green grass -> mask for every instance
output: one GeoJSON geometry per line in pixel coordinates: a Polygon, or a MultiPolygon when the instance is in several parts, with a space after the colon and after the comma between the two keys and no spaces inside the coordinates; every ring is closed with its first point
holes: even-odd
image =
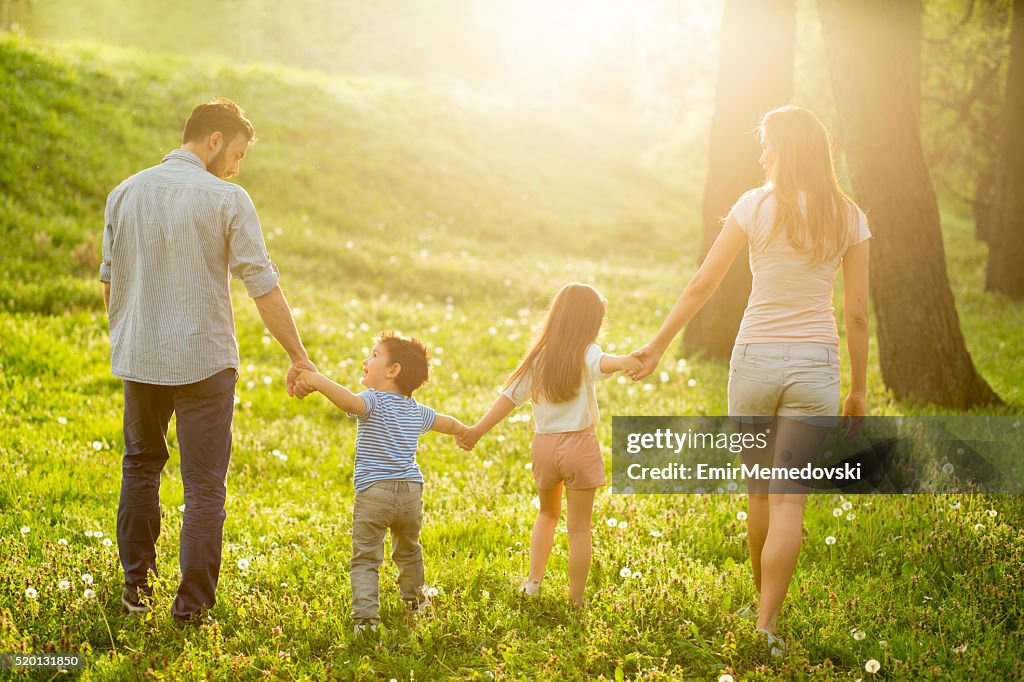
{"type": "MultiPolygon", "coordinates": [[[[249,109],[261,140],[243,165],[241,180],[253,196],[305,341],[323,372],[354,389],[360,363],[375,331],[393,327],[425,338],[440,361],[418,400],[468,421],[479,417],[522,352],[547,298],[570,278],[592,282],[611,299],[604,346],[630,350],[650,337],[695,266],[700,185],[691,171],[700,158],[673,158],[676,169],[644,163],[658,136],[580,111],[517,111],[502,103],[393,80],[347,79],[276,69],[177,60],[95,46],[54,47],[0,37],[0,127],[4,161],[0,168],[0,339],[0,651],[83,651],[91,657],[86,679],[183,678],[530,679],[715,679],[726,670],[739,679],[858,679],[870,657],[882,662],[877,678],[1014,679],[1023,676],[1024,508],[1016,497],[883,497],[850,499],[856,519],[834,518],[839,496],[812,497],[806,514],[804,548],[780,626],[791,650],[782,662],[770,658],[748,623],[730,614],[753,600],[739,496],[597,496],[589,611],[574,612],[564,594],[566,542],[559,532],[541,600],[522,602],[513,588],[527,566],[534,493],[527,469],[531,428],[524,420],[501,424],[469,455],[436,433],[423,438],[419,460],[427,478],[424,533],[428,584],[440,589],[432,616],[413,625],[404,621],[390,562],[386,562],[381,593],[385,629],[378,638],[352,639],[348,579],[355,424],[319,397],[289,401],[283,390],[284,354],[268,337],[240,286],[234,289],[241,356],[222,574],[213,626],[180,631],[167,614],[175,585],[182,498],[176,450],[164,474],[157,608],[147,619],[127,618],[118,604],[121,575],[113,539],[122,450],[120,382],[109,374],[107,330],[95,274],[103,201],[110,187],[173,149],[185,110],[201,97],[227,93],[249,109]],[[94,576],[95,599],[84,599],[81,574],[94,576]]],[[[965,335],[978,367],[1010,406],[990,413],[1021,414],[1024,380],[1021,304],[982,292],[984,253],[965,223],[950,219],[945,230],[948,261],[965,335]]],[[[604,422],[598,432],[608,452],[613,414],[723,414],[726,366],[673,358],[663,363],[670,380],[599,385],[604,422]]],[[[873,340],[869,403],[874,414],[932,414],[937,408],[896,403],[881,385],[873,340]]]]}

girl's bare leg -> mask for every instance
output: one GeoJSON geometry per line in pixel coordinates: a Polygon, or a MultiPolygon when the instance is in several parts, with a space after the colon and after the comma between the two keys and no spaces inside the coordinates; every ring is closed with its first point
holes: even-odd
{"type": "Polygon", "coordinates": [[[555,530],[561,513],[561,498],[563,485],[560,481],[557,485],[547,490],[538,491],[540,502],[540,508],[531,534],[530,555],[530,570],[528,579],[539,582],[543,579],[546,569],[546,565],[552,548],[555,530]]]}
{"type": "Polygon", "coordinates": [[[596,489],[587,489],[583,490],[567,489],[567,526],[569,547],[568,568],[570,597],[574,603],[583,607],[585,589],[591,563],[592,551],[592,536],[591,532],[593,507],[596,489]]]}

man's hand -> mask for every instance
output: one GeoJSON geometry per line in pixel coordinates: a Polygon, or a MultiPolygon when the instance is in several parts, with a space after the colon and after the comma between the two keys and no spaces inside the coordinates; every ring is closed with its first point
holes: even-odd
{"type": "Polygon", "coordinates": [[[286,383],[289,396],[296,397],[301,399],[317,390],[304,381],[300,382],[299,377],[305,371],[318,372],[315,366],[308,358],[306,359],[297,361],[292,364],[286,375],[286,383]]]}

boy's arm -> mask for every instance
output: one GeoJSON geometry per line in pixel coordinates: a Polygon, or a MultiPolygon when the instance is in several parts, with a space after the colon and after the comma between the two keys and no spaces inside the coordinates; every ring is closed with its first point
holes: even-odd
{"type": "Polygon", "coordinates": [[[633,374],[640,372],[643,367],[643,363],[637,358],[631,355],[615,355],[603,354],[600,360],[600,369],[603,374],[610,374],[619,371],[624,371],[633,374]]]}
{"type": "Polygon", "coordinates": [[[298,380],[304,382],[322,394],[338,407],[348,413],[361,417],[366,412],[366,404],[362,398],[317,372],[304,371],[299,375],[298,380]]]}
{"type": "Polygon", "coordinates": [[[477,441],[492,428],[506,417],[517,407],[515,403],[505,395],[499,395],[492,407],[475,425],[466,429],[457,439],[459,446],[467,450],[473,449],[477,441]]]}
{"type": "Polygon", "coordinates": [[[462,433],[466,430],[466,426],[457,419],[448,415],[438,413],[430,430],[450,435],[456,436],[462,433]]]}

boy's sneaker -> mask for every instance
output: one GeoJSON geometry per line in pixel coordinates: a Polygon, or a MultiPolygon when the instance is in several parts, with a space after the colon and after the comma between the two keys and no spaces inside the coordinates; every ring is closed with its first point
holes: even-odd
{"type": "Polygon", "coordinates": [[[535,580],[525,579],[518,588],[518,592],[521,596],[532,597],[538,597],[540,593],[540,581],[535,580]]]}
{"type": "Polygon", "coordinates": [[[430,603],[429,599],[425,598],[421,601],[413,601],[411,600],[405,601],[406,614],[413,619],[418,619],[426,615],[430,603]]]}
{"type": "Polygon", "coordinates": [[[121,601],[130,614],[143,615],[150,612],[152,608],[148,605],[141,602],[142,599],[148,599],[151,595],[151,591],[141,588],[132,589],[125,587],[122,592],[121,601]]]}
{"type": "Polygon", "coordinates": [[[354,626],[353,633],[356,636],[376,632],[379,624],[367,618],[359,620],[354,626]]]}
{"type": "Polygon", "coordinates": [[[748,620],[756,621],[758,616],[757,612],[755,608],[751,606],[746,606],[734,612],[734,615],[738,616],[741,618],[748,620]]]}

